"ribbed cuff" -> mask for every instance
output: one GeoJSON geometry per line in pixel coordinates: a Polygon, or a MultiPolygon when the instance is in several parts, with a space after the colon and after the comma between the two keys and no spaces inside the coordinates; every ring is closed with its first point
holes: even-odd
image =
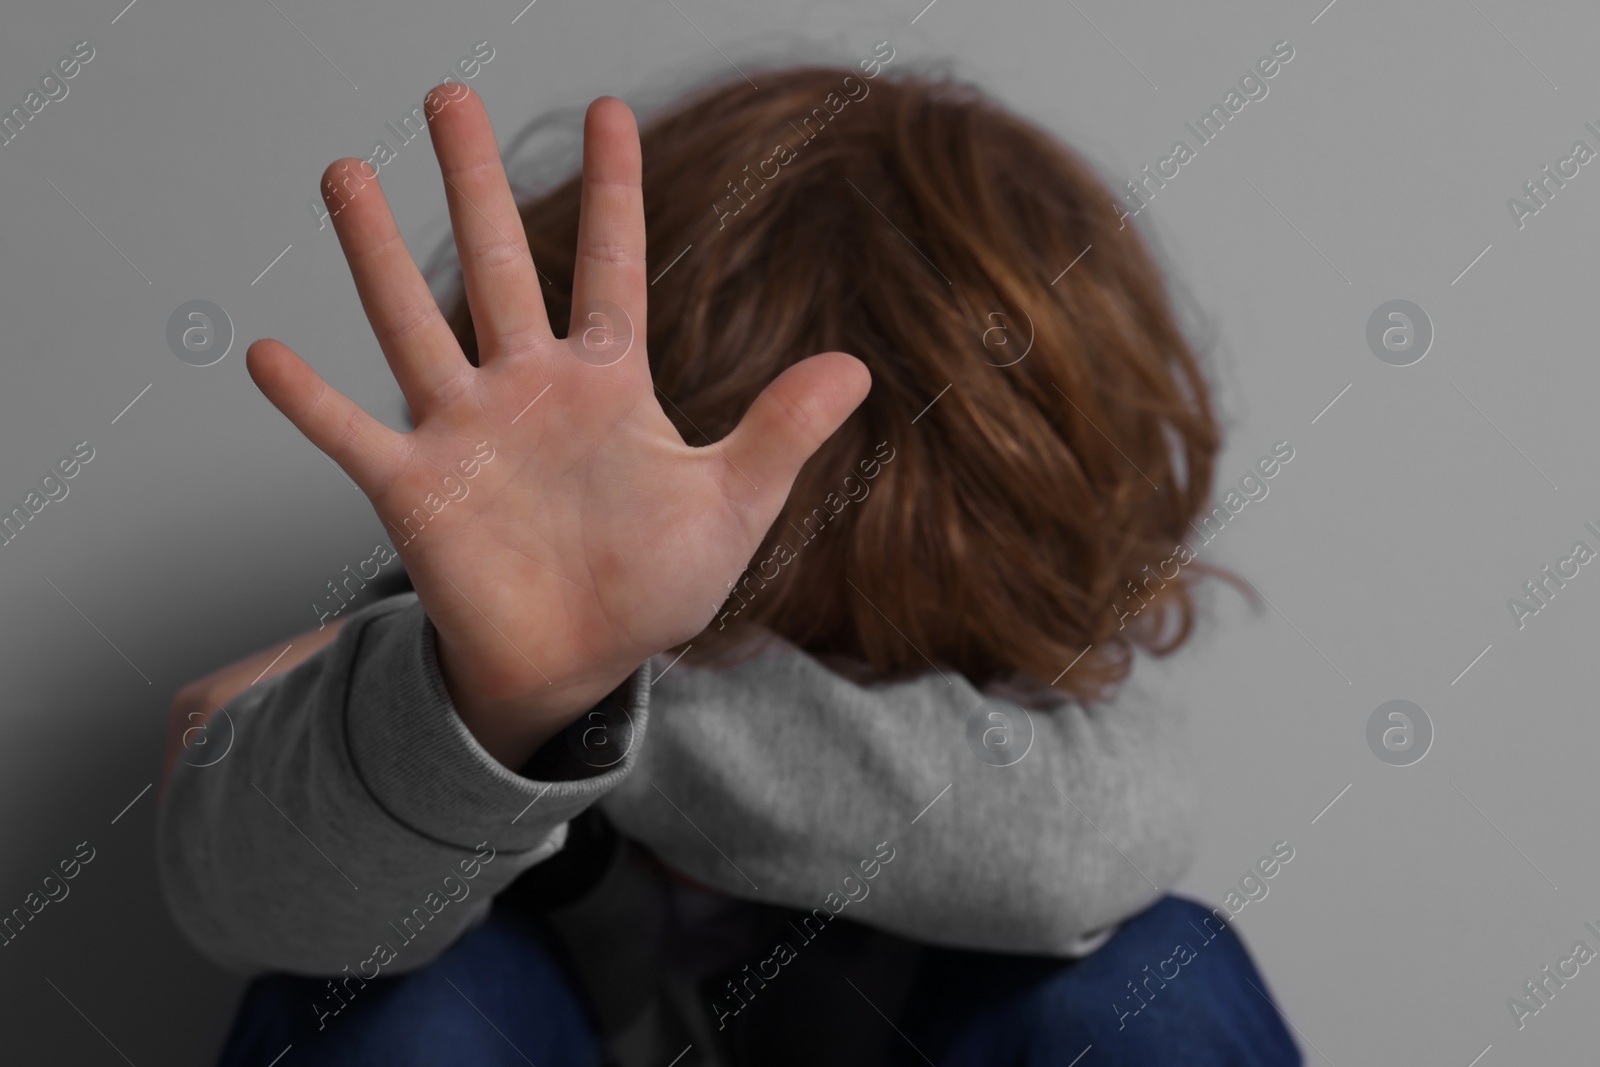
{"type": "Polygon", "coordinates": [[[527,765],[555,769],[548,781],[525,777],[502,766],[478,743],[452,706],[437,660],[436,633],[419,600],[404,607],[372,618],[359,638],[346,706],[346,735],[353,763],[370,793],[395,818],[426,837],[463,848],[474,848],[486,841],[499,850],[520,851],[545,846],[553,832],[623,780],[632,768],[648,719],[650,665],[647,661],[624,683],[549,742],[527,765]]]}

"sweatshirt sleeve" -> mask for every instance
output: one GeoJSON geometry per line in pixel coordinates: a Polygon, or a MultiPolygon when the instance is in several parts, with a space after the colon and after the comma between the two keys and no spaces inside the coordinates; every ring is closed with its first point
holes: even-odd
{"type": "Polygon", "coordinates": [[[793,649],[767,652],[735,667],[715,671],[678,665],[653,687],[653,739],[632,776],[599,804],[618,827],[686,875],[732,896],[803,909],[822,908],[921,942],[990,951],[1072,956],[1093,950],[1107,928],[1145,908],[1173,886],[1192,861],[1194,791],[1185,756],[1186,726],[1175,712],[1128,683],[1110,704],[1088,708],[1069,702],[1041,712],[976,689],[964,677],[930,672],[910,681],[860,685],[793,649]]]}
{"type": "Polygon", "coordinates": [[[535,755],[523,771],[539,768],[537,778],[511,772],[482,749],[451,706],[436,659],[435,632],[414,592],[377,602],[354,614],[333,642],[295,668],[245,690],[206,724],[204,745],[191,745],[172,772],[158,817],[158,863],[163,892],[177,925],[202,954],[226,968],[246,973],[269,969],[319,975],[394,973],[417,969],[438,955],[486,913],[491,899],[520,873],[561,849],[569,820],[630,775],[648,719],[648,664],[535,755]]]}

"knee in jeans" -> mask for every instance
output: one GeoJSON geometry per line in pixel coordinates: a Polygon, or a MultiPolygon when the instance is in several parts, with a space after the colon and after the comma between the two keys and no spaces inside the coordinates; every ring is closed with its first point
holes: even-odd
{"type": "Polygon", "coordinates": [[[265,1063],[292,1042],[296,1062],[310,1067],[382,1064],[386,1067],[442,1062],[587,1063],[594,1059],[594,1039],[580,992],[568,982],[542,938],[522,925],[492,916],[429,964],[413,971],[343,981],[276,975],[260,978],[250,987],[221,1062],[226,1067],[265,1063]]]}

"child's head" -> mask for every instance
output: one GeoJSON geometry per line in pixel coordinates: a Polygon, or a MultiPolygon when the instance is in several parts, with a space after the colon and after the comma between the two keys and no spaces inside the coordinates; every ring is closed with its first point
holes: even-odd
{"type": "MultiPolygon", "coordinates": [[[[865,361],[874,381],[866,401],[805,466],[764,544],[688,657],[705,662],[762,628],[814,653],[851,656],[886,674],[938,665],[981,683],[1016,672],[1047,683],[1092,646],[1057,688],[1079,695],[1101,694],[1125,674],[1133,645],[1166,652],[1188,636],[1193,610],[1189,589],[1197,565],[1159,575],[1208,495],[1220,434],[1196,357],[1175,323],[1157,266],[1092,170],[1056,140],[966,87],[940,79],[890,75],[864,63],[863,70],[808,68],[763,73],[759,92],[739,78],[692,94],[645,123],[641,131],[649,277],[648,356],[663,408],[689,444],[704,445],[729,433],[758,393],[787,366],[822,350],[844,350],[865,361]]],[[[575,178],[526,203],[522,213],[553,325],[567,322],[580,190],[575,178]]],[[[470,357],[476,359],[470,317],[460,301],[449,317],[470,357]]]]}

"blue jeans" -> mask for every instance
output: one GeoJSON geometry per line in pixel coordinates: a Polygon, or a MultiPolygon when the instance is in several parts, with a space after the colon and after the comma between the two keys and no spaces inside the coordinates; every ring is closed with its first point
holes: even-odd
{"type": "MultiPolygon", "coordinates": [[[[919,950],[914,976],[895,1013],[886,1061],[896,1067],[933,1063],[941,1067],[1103,1067],[1156,1064],[1190,1067],[1298,1067],[1303,1061],[1242,942],[1200,904],[1168,896],[1126,923],[1093,955],[1078,961],[933,948],[919,950]]],[[[250,984],[218,1067],[264,1067],[291,1045],[277,1067],[420,1067],[425,1064],[561,1067],[594,1067],[603,1058],[590,1012],[536,922],[498,908],[429,966],[413,973],[378,978],[352,996],[350,1004],[319,1031],[311,1003],[328,999],[323,979],[268,975],[250,984]]],[[[878,1012],[867,975],[856,974],[855,992],[878,1012]]],[[[838,1024],[830,1013],[806,1025],[838,1024]]]]}

